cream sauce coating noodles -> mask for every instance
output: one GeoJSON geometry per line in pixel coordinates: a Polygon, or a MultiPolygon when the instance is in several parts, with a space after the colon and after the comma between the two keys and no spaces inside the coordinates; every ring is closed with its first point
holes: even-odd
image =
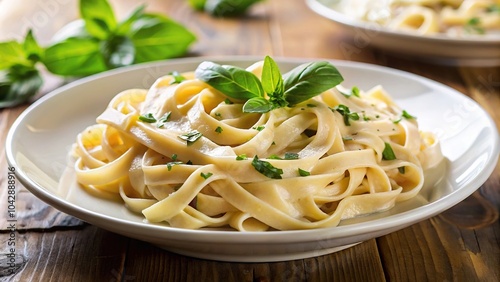
{"type": "Polygon", "coordinates": [[[359,0],[350,0],[339,3],[339,7],[344,13],[366,21],[378,23],[390,29],[402,31],[419,35],[427,35],[444,34],[451,37],[490,36],[500,36],[500,0],[385,0],[381,1],[359,0]]]}
{"type": "MultiPolygon", "coordinates": [[[[341,220],[391,209],[397,202],[409,199],[418,194],[424,182],[424,171],[436,165],[443,158],[437,141],[432,134],[419,131],[416,118],[405,114],[380,86],[354,96],[346,96],[336,87],[293,107],[279,108],[263,114],[242,112],[242,104],[235,101],[229,103],[225,95],[194,77],[194,73],[182,73],[186,80],[175,84],[172,74],[159,78],[150,89],[130,89],[116,95],[94,125],[90,126],[79,134],[73,148],[77,181],[86,189],[119,194],[130,211],[142,213],[148,222],[165,222],[173,227],[195,229],[206,227],[231,227],[240,231],[291,230],[319,228],[337,226],[341,220]],[[281,179],[273,179],[258,171],[253,163],[255,155],[269,167],[282,169],[281,179]],[[350,120],[335,108],[342,105],[360,118],[350,120]],[[391,147],[395,158],[384,158],[386,147],[391,147]],[[146,122],[138,118],[150,114],[154,121],[146,122]],[[184,138],[195,131],[199,139],[184,138]]],[[[263,63],[259,62],[246,69],[260,77],[263,63]]]]}

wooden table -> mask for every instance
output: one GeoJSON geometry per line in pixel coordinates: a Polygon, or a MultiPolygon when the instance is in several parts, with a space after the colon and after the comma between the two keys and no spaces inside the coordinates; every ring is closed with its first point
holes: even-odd
{"type": "MultiPolygon", "coordinates": [[[[59,212],[33,196],[17,182],[17,229],[11,233],[6,222],[7,182],[8,168],[3,148],[0,152],[0,206],[1,210],[0,257],[0,280],[5,281],[385,281],[500,281],[500,169],[498,165],[487,181],[469,198],[439,215],[388,235],[367,241],[340,252],[308,259],[270,263],[235,263],[201,260],[168,252],[146,243],[106,231],[59,212]],[[11,268],[6,267],[9,240],[13,235],[16,243],[15,274],[5,276],[11,268]]],[[[182,0],[150,0],[148,10],[162,12],[184,24],[197,34],[198,41],[191,49],[190,56],[214,55],[266,55],[290,57],[343,59],[370,63],[400,69],[427,77],[447,85],[474,99],[487,110],[500,128],[500,67],[469,67],[435,65],[415,60],[393,56],[389,53],[361,44],[348,53],[337,47],[349,39],[342,29],[310,11],[302,0],[267,0],[254,7],[248,17],[236,19],[218,19],[202,13],[195,12],[182,0]]],[[[77,15],[76,1],[51,0],[47,1],[21,1],[3,0],[3,4],[16,3],[12,10],[0,12],[0,33],[2,37],[19,37],[27,26],[34,25],[35,32],[42,43],[47,42],[54,31],[77,15]],[[43,19],[48,16],[54,21],[48,22],[43,19]]],[[[0,147],[4,148],[6,134],[11,124],[28,105],[0,110],[0,147]]],[[[138,3],[132,0],[111,1],[120,15],[128,14],[138,3]]]]}

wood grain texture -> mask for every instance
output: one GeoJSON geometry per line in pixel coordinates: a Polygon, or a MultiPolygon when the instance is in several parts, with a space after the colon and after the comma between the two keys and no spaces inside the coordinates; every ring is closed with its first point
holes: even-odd
{"type": "MultiPolygon", "coordinates": [[[[51,208],[30,194],[22,185],[18,185],[18,222],[16,231],[11,233],[4,221],[6,206],[6,170],[5,151],[0,150],[0,209],[2,221],[0,228],[0,281],[408,281],[500,281],[500,165],[497,165],[492,175],[474,194],[455,206],[437,216],[385,236],[367,241],[340,252],[308,259],[270,263],[235,263],[204,260],[171,253],[150,244],[121,236],[85,223],[51,208]],[[7,243],[13,233],[16,238],[15,275],[6,273],[9,252],[7,243]]],[[[498,128],[500,124],[500,68],[435,65],[405,56],[398,56],[369,46],[372,35],[360,30],[348,34],[340,27],[310,11],[304,1],[268,0],[257,4],[246,17],[238,18],[214,18],[205,13],[193,11],[184,0],[146,0],[148,11],[161,12],[184,24],[198,36],[188,56],[256,55],[263,56],[341,59],[371,63],[411,72],[447,85],[474,99],[492,116],[498,128]]],[[[0,147],[4,149],[7,130],[26,107],[0,110],[0,147]]],[[[55,15],[58,27],[74,18],[76,1],[62,1],[55,15]]],[[[129,13],[139,4],[134,0],[110,0],[120,18],[129,13]]],[[[40,7],[51,0],[40,0],[23,10],[23,19],[34,19],[37,12],[46,11],[40,7]]],[[[7,34],[19,34],[29,20],[7,26],[7,34]]],[[[48,40],[56,25],[38,26],[44,41],[48,40]]],[[[466,108],[457,108],[455,113],[464,119],[469,113],[466,108]]],[[[1,0],[15,1],[21,6],[26,0],[1,0]]]]}

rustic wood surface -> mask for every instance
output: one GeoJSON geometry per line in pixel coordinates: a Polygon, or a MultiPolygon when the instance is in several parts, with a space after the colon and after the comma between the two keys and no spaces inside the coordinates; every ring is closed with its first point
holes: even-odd
{"type": "MultiPolygon", "coordinates": [[[[93,226],[53,209],[31,195],[21,184],[17,183],[17,227],[14,234],[16,242],[15,274],[8,273],[13,268],[7,267],[8,242],[12,235],[7,220],[7,180],[8,168],[4,150],[6,133],[14,121],[28,105],[22,105],[14,108],[0,110],[0,262],[0,281],[386,281],[500,281],[500,164],[489,178],[471,197],[439,215],[385,236],[367,241],[348,249],[336,253],[308,259],[271,263],[231,263],[197,259],[168,252],[146,243],[121,236],[93,226]]],[[[187,0],[149,0],[147,10],[162,12],[182,23],[196,33],[198,40],[188,56],[217,55],[270,55],[278,57],[327,58],[366,62],[403,70],[427,77],[447,85],[474,99],[489,113],[500,129],[500,67],[443,66],[398,56],[370,47],[367,41],[355,41],[339,27],[313,13],[302,0],[266,0],[253,7],[248,17],[233,19],[214,18],[206,14],[193,11],[187,4],[187,0]]],[[[77,16],[76,1],[50,0],[1,0],[0,5],[0,40],[20,38],[28,27],[32,27],[42,43],[48,42],[54,31],[77,16]]],[[[125,15],[138,5],[138,0],[115,0],[111,3],[120,15],[125,15]]]]}

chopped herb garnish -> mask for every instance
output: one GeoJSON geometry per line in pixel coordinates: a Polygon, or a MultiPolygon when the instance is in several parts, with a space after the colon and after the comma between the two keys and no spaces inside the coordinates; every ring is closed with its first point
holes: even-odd
{"type": "Polygon", "coordinates": [[[195,142],[202,137],[202,133],[196,130],[193,131],[183,135],[177,136],[181,139],[186,141],[188,146],[192,145],[195,142]]]}
{"type": "Polygon", "coordinates": [[[402,118],[400,118],[398,119],[393,121],[394,124],[399,124],[397,123],[401,122],[402,118]]]}
{"type": "Polygon", "coordinates": [[[188,165],[192,165],[193,164],[191,160],[187,160],[189,161],[185,163],[188,165]]]}
{"type": "Polygon", "coordinates": [[[495,13],[500,13],[500,4],[491,4],[487,9],[487,11],[488,13],[492,13],[497,12],[495,13]]]}
{"type": "Polygon", "coordinates": [[[471,33],[480,34],[484,34],[485,32],[484,28],[482,27],[481,26],[481,22],[480,18],[476,17],[472,17],[474,18],[470,18],[464,27],[467,32],[471,33]]]}
{"type": "Polygon", "coordinates": [[[344,136],[341,138],[345,141],[352,141],[353,139],[353,137],[349,136],[344,136]]]}
{"type": "Polygon", "coordinates": [[[222,127],[218,126],[215,130],[215,132],[220,133],[224,132],[223,131],[222,127]]]}
{"type": "Polygon", "coordinates": [[[315,104],[306,104],[306,106],[311,108],[316,107],[318,106],[315,104]]]}
{"type": "Polygon", "coordinates": [[[251,127],[254,129],[258,131],[262,131],[265,127],[264,125],[260,125],[260,126],[251,127]]]}
{"type": "Polygon", "coordinates": [[[222,116],[221,113],[217,112],[213,114],[215,115],[215,116],[219,118],[222,116]]]}
{"type": "Polygon", "coordinates": [[[176,165],[182,164],[182,162],[178,161],[172,161],[174,162],[170,162],[166,164],[167,166],[168,171],[171,171],[172,167],[176,165]]]}
{"type": "Polygon", "coordinates": [[[282,160],[282,158],[275,154],[273,154],[269,156],[268,159],[271,159],[282,160]]]}
{"type": "Polygon", "coordinates": [[[311,173],[302,169],[298,168],[298,171],[299,175],[305,177],[305,176],[309,176],[310,174],[311,173]]]}
{"type": "Polygon", "coordinates": [[[178,156],[176,155],[178,154],[173,154],[171,157],[172,160],[175,161],[176,161],[178,156]]]}
{"type": "Polygon", "coordinates": [[[390,144],[386,142],[385,141],[385,146],[382,155],[384,156],[382,156],[384,160],[392,160],[396,159],[395,153],[394,152],[390,144]]]}
{"type": "Polygon", "coordinates": [[[406,118],[407,119],[416,119],[416,117],[411,115],[412,114],[410,114],[405,110],[403,110],[402,113],[402,117],[406,118]]]}
{"type": "Polygon", "coordinates": [[[343,117],[344,119],[344,123],[346,126],[350,126],[350,120],[359,120],[359,114],[354,112],[355,113],[351,113],[349,108],[346,106],[341,104],[336,107],[330,110],[339,112],[343,117]]]}
{"type": "Polygon", "coordinates": [[[360,97],[360,92],[359,88],[355,86],[353,87],[348,91],[344,88],[337,86],[337,90],[343,95],[348,98],[352,96],[360,97]]]}
{"type": "Polygon", "coordinates": [[[172,75],[173,79],[170,83],[172,85],[174,84],[178,84],[187,79],[178,72],[176,71],[173,72],[171,72],[170,75],[172,75]]]}
{"type": "Polygon", "coordinates": [[[284,156],[285,160],[294,160],[299,159],[299,154],[295,153],[288,152],[284,154],[286,155],[284,156]]]}
{"type": "Polygon", "coordinates": [[[239,154],[236,158],[237,161],[244,160],[248,159],[247,158],[246,154],[241,154],[240,156],[239,154]]]}
{"type": "Polygon", "coordinates": [[[158,121],[157,126],[158,128],[162,128],[165,124],[166,123],[167,123],[170,118],[171,114],[171,112],[168,112],[164,114],[158,121]]]}
{"type": "Polygon", "coordinates": [[[255,155],[252,162],[252,166],[260,173],[264,175],[269,178],[276,179],[282,179],[281,175],[283,174],[283,170],[279,168],[274,167],[272,164],[266,161],[259,160],[257,155],[256,157],[255,155]]]}
{"type": "Polygon", "coordinates": [[[201,172],[200,175],[202,177],[205,179],[207,179],[213,175],[213,173],[209,172],[205,174],[206,173],[201,172]]]}
{"type": "Polygon", "coordinates": [[[229,105],[230,104],[235,104],[228,98],[227,97],[224,101],[224,103],[229,105]]]}
{"type": "Polygon", "coordinates": [[[144,115],[140,115],[138,118],[140,121],[148,123],[155,123],[157,121],[154,117],[152,113],[148,113],[144,115]]]}

